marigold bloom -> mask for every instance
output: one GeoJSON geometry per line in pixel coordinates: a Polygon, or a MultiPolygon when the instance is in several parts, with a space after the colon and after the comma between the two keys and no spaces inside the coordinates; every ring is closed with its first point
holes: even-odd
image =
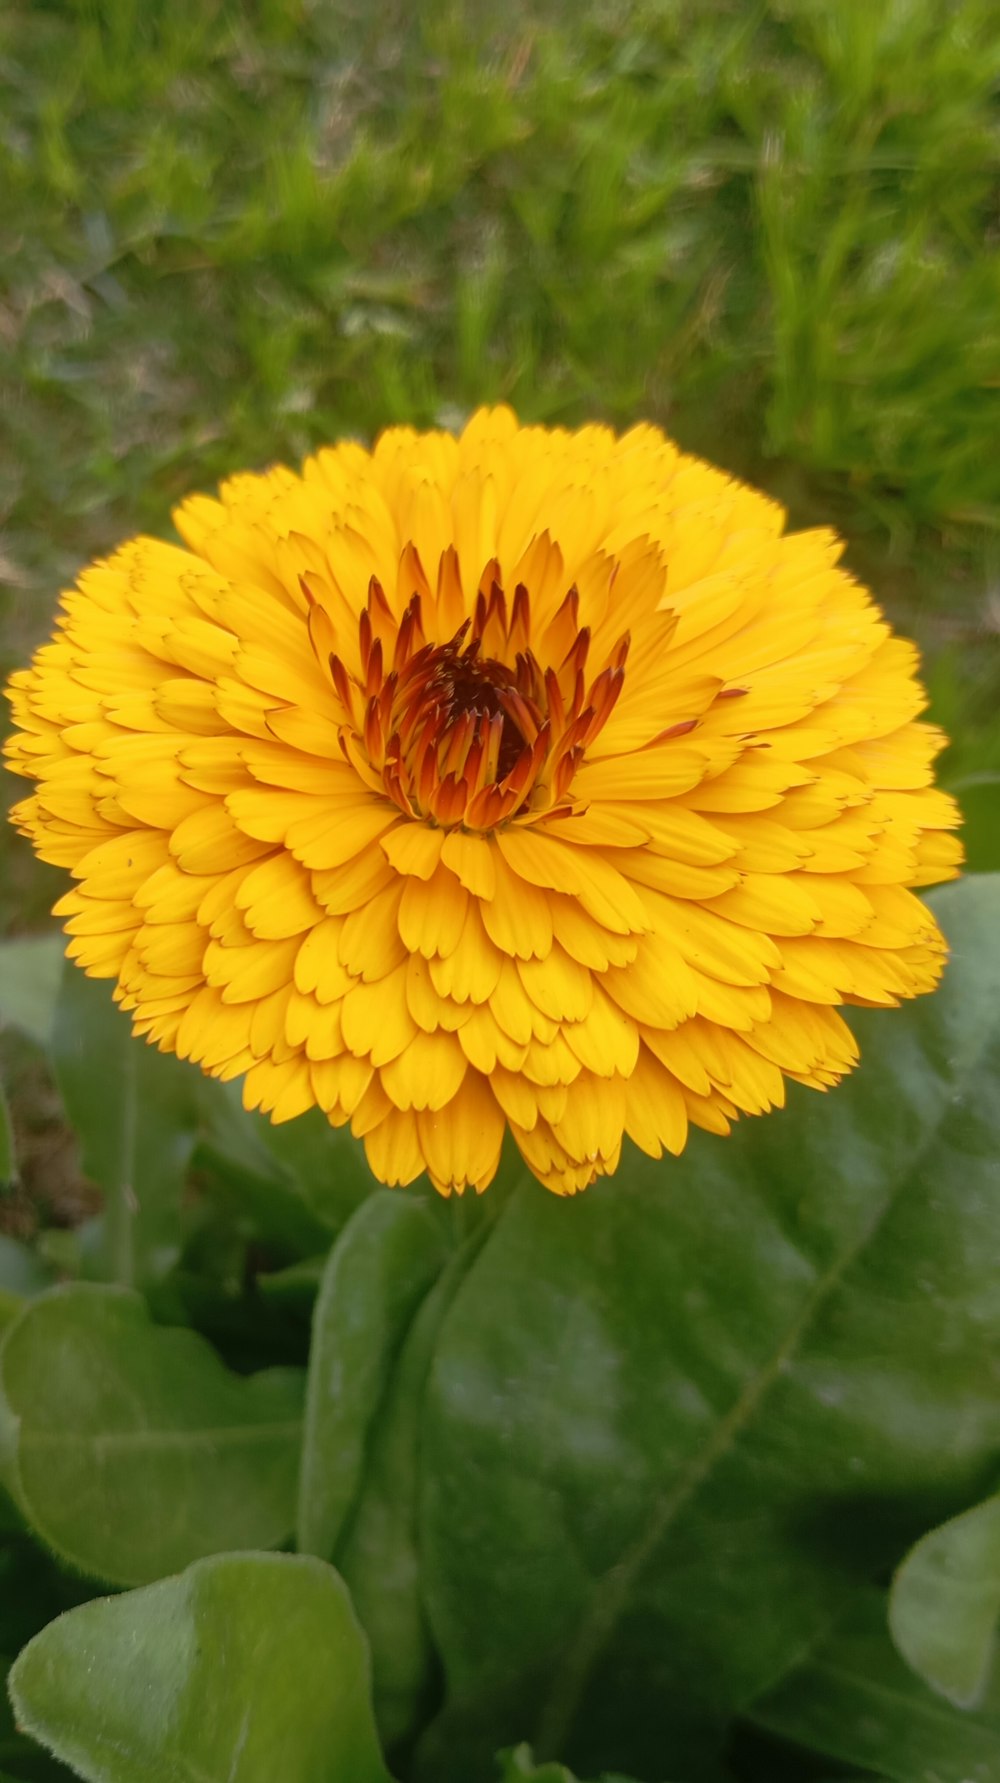
{"type": "Polygon", "coordinates": [[[245,1102],[283,1121],[315,1104],[363,1138],[376,1177],[405,1184],[425,1169],[441,1191],[490,1183],[508,1124],[529,1167],[548,1188],[570,1193],[616,1167],[624,1133],[654,1156],[683,1149],[689,1121],[723,1134],[736,1116],[782,1104],[785,1076],[824,1089],[854,1065],[857,1048],[837,1004],[891,1005],[934,987],[945,953],[935,920],[910,890],[957,873],[956,806],[931,780],[941,734],[922,723],[915,647],[894,637],[868,593],[836,565],[840,546],[826,530],[784,535],[781,508],[641,426],[626,434],[520,428],[507,409],[478,412],[460,436],[391,428],[370,452],[351,442],[320,451],[303,469],[233,477],[214,500],[195,496],[174,517],[188,549],[140,537],[86,571],[64,599],[56,633],[9,687],[19,730],[7,747],[12,768],[38,783],[14,817],[44,859],[67,866],[79,883],[55,906],[72,937],[68,951],[90,975],[112,977],[137,1032],[226,1079],[243,1074],[245,1102]]]}

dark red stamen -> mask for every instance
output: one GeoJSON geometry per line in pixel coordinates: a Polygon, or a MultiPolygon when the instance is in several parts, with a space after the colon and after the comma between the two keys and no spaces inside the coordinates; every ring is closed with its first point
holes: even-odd
{"type": "Polygon", "coordinates": [[[483,570],[473,612],[443,645],[426,641],[421,595],[415,591],[397,625],[381,586],[373,576],[358,627],[358,671],[351,672],[338,654],[319,650],[320,639],[330,634],[315,626],[315,645],[320,662],[326,658],[347,726],[341,742],[352,732],[390,798],[409,816],[420,816],[443,827],[492,828],[524,810],[559,810],[582,755],[609,717],[623,684],[629,637],[623,636],[593,681],[587,675],[592,632],[579,626],[579,593],[571,587],[542,638],[551,665],[542,667],[531,648],[530,591],[519,583],[509,606],[495,559],[483,570]]]}

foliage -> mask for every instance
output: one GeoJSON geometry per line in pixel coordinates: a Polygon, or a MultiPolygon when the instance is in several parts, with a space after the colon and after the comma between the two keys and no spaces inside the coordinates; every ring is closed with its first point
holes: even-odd
{"type": "Polygon", "coordinates": [[[4,1482],[32,1531],[59,1556],[88,1575],[119,1584],[146,1582],[224,1547],[277,1545],[291,1534],[302,1399],[299,1371],[271,1370],[242,1380],[227,1371],[203,1339],[191,1332],[155,1328],[141,1299],[122,1288],[77,1284],[54,1289],[31,1302],[8,1330],[0,1359],[0,1419],[5,1435],[4,1482]]]}
{"type": "Polygon", "coordinates": [[[803,1750],[824,1754],[831,1762],[851,1765],[905,1783],[964,1783],[968,1778],[988,1783],[997,1775],[1000,1750],[1000,1692],[993,1682],[989,1695],[974,1711],[958,1714],[933,1696],[907,1668],[892,1645],[887,1632],[885,1599],[879,1592],[858,1592],[853,1606],[831,1632],[763,1698],[750,1709],[751,1719],[759,1726],[777,1732],[803,1750]]]}
{"type": "Polygon", "coordinates": [[[993,1262],[1000,1221],[994,1193],[998,1111],[989,1102],[998,1041],[997,1012],[975,996],[990,941],[992,881],[963,887],[961,938],[946,994],[888,1033],[879,1018],[859,1024],[866,1065],[828,1099],[800,1098],[782,1118],[744,1126],[727,1145],[690,1151],[668,1175],[641,1160],[575,1207],[570,1242],[560,1206],[526,1195],[510,1207],[459,1298],[439,1346],[426,1415],[424,1507],[429,1611],[449,1682],[449,1707],[428,1737],[427,1779],[469,1776],[487,1729],[494,1744],[530,1724],[537,1744],[579,1764],[618,1763],[650,1776],[664,1753],[656,1703],[672,1702],[668,1757],[681,1774],[701,1775],[706,1753],[723,1750],[732,1718],[820,1636],[859,1578],[878,1575],[898,1557],[900,1530],[919,1530],[926,1508],[969,1501],[993,1461],[997,1433],[991,1333],[1000,1334],[993,1262]],[[478,1480],[474,1506],[465,1503],[468,1471],[478,1480]],[[511,1318],[511,1283],[517,1283],[521,1316],[511,1318]]]}
{"type": "Polygon", "coordinates": [[[98,1599],[69,1612],[38,1635],[22,1653],[11,1675],[11,1696],[20,1722],[85,1778],[112,1783],[173,1783],[178,1776],[240,1779],[238,1783],[270,1783],[276,1776],[311,1778],[340,1776],[355,1783],[389,1783],[368,1704],[365,1647],[346,1592],[334,1571],[309,1557],[247,1554],[216,1556],[193,1565],[184,1573],[122,1597],[98,1599]]]}
{"type": "Polygon", "coordinates": [[[890,1624],[895,1644],[908,1663],[930,1686],[962,1709],[978,1707],[989,1692],[994,1664],[997,1626],[1000,1615],[1000,1498],[994,1496],[923,1535],[896,1574],[889,1603],[890,1624]]]}
{"type": "MultiPolygon", "coordinates": [[[[743,1124],[729,1141],[698,1134],[681,1160],[627,1159],[617,1177],[566,1203],[507,1172],[478,1205],[376,1189],[351,1205],[317,1252],[315,1220],[290,1174],[283,1192],[304,1220],[268,1222],[266,1193],[229,1215],[232,1180],[209,1170],[180,1198],[161,1157],[240,1155],[266,1173],[257,1122],[227,1107],[209,1146],[211,1108],[190,1125],[195,1074],[149,1051],[137,1124],[161,1135],[147,1170],[136,1151],[133,1195],[174,1208],[178,1246],[137,1292],[108,1278],[132,1259],[99,1243],[84,1255],[94,1280],[52,1286],[10,1260],[0,1367],[0,1464],[11,1501],[0,1539],[6,1594],[11,1687],[20,1733],[0,1741],[0,1763],[17,1779],[75,1774],[104,1783],[150,1777],[344,1779],[439,1783],[645,1779],[645,1783],[765,1783],[833,1775],[839,1765],[899,1783],[989,1783],[1000,1774],[996,1484],[999,1206],[994,1188],[1000,1112],[990,1091],[1000,1059],[1000,878],[980,877],[934,895],[954,952],[942,991],[902,1011],[858,1014],[863,1065],[829,1097],[799,1090],[785,1112],[743,1124]],[[221,1292],[217,1246],[243,1246],[239,1280],[221,1292]],[[262,1294],[272,1261],[292,1286],[262,1294]],[[301,1558],[258,1551],[288,1546],[297,1527],[301,1558]],[[106,1584],[141,1587],[109,1599],[92,1595],[106,1584]]],[[[128,1067],[103,1000],[80,1001],[72,1095],[103,1108],[128,1067]]],[[[106,1180],[109,1213],[124,1184],[114,1172],[106,1180]]],[[[331,1133],[331,1172],[348,1156],[331,1133]]]]}

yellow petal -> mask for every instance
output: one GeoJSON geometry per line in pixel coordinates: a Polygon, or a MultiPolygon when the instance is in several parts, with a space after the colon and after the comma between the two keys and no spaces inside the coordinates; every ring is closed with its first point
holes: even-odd
{"type": "Polygon", "coordinates": [[[503,964],[504,956],[486,934],[480,914],[480,906],[475,900],[469,899],[457,944],[446,956],[429,958],[430,979],[438,993],[459,1003],[485,1004],[498,983],[503,964]]]}
{"type": "Polygon", "coordinates": [[[411,875],[427,881],[433,874],[442,855],[443,832],[414,823],[407,823],[391,830],[381,837],[380,847],[398,874],[411,875]]]}
{"type": "Polygon", "coordinates": [[[417,1126],[417,1116],[412,1110],[402,1111],[393,1109],[370,1131],[364,1135],[364,1144],[369,1166],[378,1180],[389,1186],[407,1186],[424,1172],[425,1161],[417,1126]]]}
{"type": "Polygon", "coordinates": [[[169,858],[167,837],[154,832],[140,830],[120,833],[101,842],[84,853],[74,870],[90,898],[131,898],[139,888],[169,858]]]}
{"type": "Polygon", "coordinates": [[[489,1008],[502,1029],[517,1044],[526,1044],[534,1036],[546,1042],[553,1040],[559,1024],[545,1015],[526,992],[512,961],[504,958],[497,984],[489,998],[489,1008]]]}
{"type": "Polygon", "coordinates": [[[480,904],[480,912],[486,933],[503,954],[527,960],[533,958],[545,959],[552,946],[552,921],[546,894],[520,878],[509,868],[501,855],[497,855],[493,898],[480,904]]]}
{"type": "Polygon", "coordinates": [[[492,838],[467,834],[453,829],[444,836],[441,857],[468,892],[479,898],[492,899],[496,881],[495,862],[495,844],[492,838]]]}
{"type": "Polygon", "coordinates": [[[460,1045],[470,1064],[485,1076],[489,1076],[499,1065],[512,1072],[518,1072],[524,1063],[530,1043],[514,1041],[504,1030],[488,1006],[472,1006],[467,1020],[457,1032],[460,1045]]]}
{"type": "Polygon", "coordinates": [[[284,940],[255,942],[243,947],[226,948],[214,941],[209,942],[204,955],[205,982],[222,989],[223,1001],[228,1004],[258,1000],[292,983],[295,960],[299,949],[298,938],[284,940]]]}
{"type": "Polygon", "coordinates": [[[342,1033],[347,1047],[357,1056],[368,1060],[378,1068],[399,1057],[417,1038],[420,1033],[409,1014],[406,1002],[406,966],[399,966],[386,978],[372,984],[356,983],[344,997],[342,1007],[342,1033]]]}
{"type": "Polygon", "coordinates": [[[578,1060],[592,1072],[604,1076],[615,1072],[627,1077],[635,1067],[639,1049],[639,1033],[636,1020],[614,1001],[599,983],[594,983],[590,1010],[581,1020],[563,1024],[562,1033],[569,1047],[578,1060]]]}
{"type": "Polygon", "coordinates": [[[472,1005],[459,1003],[437,991],[431,976],[431,966],[420,954],[407,956],[406,994],[408,1010],[418,1027],[430,1034],[441,1028],[454,1032],[468,1021],[472,1005]]]}
{"type": "Polygon", "coordinates": [[[588,1014],[593,998],[593,984],[591,973],[571,957],[558,943],[554,943],[545,960],[517,960],[517,972],[526,993],[538,1009],[555,1021],[579,1021],[588,1014]]]}
{"type": "Polygon", "coordinates": [[[610,968],[601,979],[603,988],[620,1009],[637,1021],[667,1028],[675,1027],[696,1011],[698,1005],[696,984],[689,967],[678,946],[674,945],[661,933],[643,937],[634,964],[621,968],[610,968]]]}
{"type": "Polygon", "coordinates": [[[406,880],[399,909],[399,932],[405,946],[431,960],[434,956],[449,957],[459,945],[469,896],[451,872],[439,865],[430,879],[425,881],[411,877],[406,880]]]}
{"type": "Polygon", "coordinates": [[[339,946],[343,925],[343,918],[331,917],[317,925],[305,938],[297,952],[294,969],[294,983],[302,994],[314,993],[321,1004],[328,1004],[340,999],[355,982],[340,960],[339,946]]]}
{"type": "Polygon", "coordinates": [[[383,1088],[396,1107],[439,1110],[456,1094],[467,1069],[467,1061],[455,1037],[442,1031],[431,1034],[419,1030],[401,1053],[380,1068],[380,1080],[383,1088]]]}
{"type": "Polygon", "coordinates": [[[620,1150],[626,1107],[625,1081],[619,1077],[600,1077],[583,1071],[570,1089],[562,1119],[552,1124],[553,1134],[571,1158],[584,1162],[610,1161],[620,1150]]]}
{"type": "Polygon", "coordinates": [[[339,958],[352,977],[371,982],[381,979],[406,962],[408,955],[398,931],[398,916],[403,886],[398,880],[380,892],[364,907],[354,911],[344,919],[338,943],[339,958]]]}
{"type": "Polygon", "coordinates": [[[417,1114],[418,1137],[430,1178],[436,1189],[445,1194],[472,1186],[480,1193],[491,1182],[499,1165],[504,1129],[503,1115],[484,1078],[470,1070],[452,1101],[438,1112],[425,1111],[417,1114]]]}
{"type": "Polygon", "coordinates": [[[263,939],[277,939],[305,933],[322,919],[322,913],[311,892],[308,873],[290,856],[282,853],[274,855],[253,868],[247,873],[235,895],[235,903],[245,914],[246,923],[251,932],[263,939]]]}
{"type": "Polygon", "coordinates": [[[239,864],[249,864],[272,852],[269,844],[242,832],[222,804],[210,804],[188,817],[175,828],[169,840],[169,848],[182,870],[195,874],[209,874],[227,872],[239,864]]]}

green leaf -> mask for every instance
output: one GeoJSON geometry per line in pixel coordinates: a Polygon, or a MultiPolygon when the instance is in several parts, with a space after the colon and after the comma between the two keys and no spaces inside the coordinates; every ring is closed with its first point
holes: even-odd
{"type": "Polygon", "coordinates": [[[83,1171],[104,1190],[107,1273],[125,1286],[164,1274],[178,1258],[181,1240],[181,1197],[198,1130],[198,1074],[191,1065],[160,1053],[132,1035],[128,1019],[112,1002],[109,986],[67,963],[59,996],[53,1032],[52,1051],[54,1070],[69,1119],[80,1139],[83,1171]]]}
{"type": "Polygon", "coordinates": [[[59,1555],[89,1575],[122,1585],[142,1583],[233,1545],[261,1547],[283,1543],[293,1528],[302,1392],[301,1372],[273,1369],[245,1379],[230,1373],[207,1344],[192,1332],[155,1328],[140,1297],[125,1290],[79,1284],[50,1291],[31,1303],[8,1330],[0,1348],[0,1420],[4,1480],[33,1531],[59,1555]]]}
{"type": "Polygon", "coordinates": [[[42,936],[27,936],[0,942],[0,1024],[16,1027],[41,1046],[47,1046],[50,1039],[63,965],[65,940],[60,934],[47,934],[42,936]]]}
{"type": "Polygon", "coordinates": [[[929,1690],[895,1652],[888,1634],[886,1599],[880,1592],[858,1593],[854,1610],[805,1660],[791,1668],[779,1684],[751,1708],[752,1723],[812,1751],[842,1763],[872,1768],[897,1783],[997,1783],[1000,1778],[1000,1678],[994,1676],[977,1711],[961,1713],[929,1690]]]}
{"type": "Polygon", "coordinates": [[[369,1436],[402,1342],[416,1310],[444,1264],[446,1249],[441,1227],[421,1203],[384,1190],[367,1199],[353,1215],[330,1253],[313,1317],[298,1505],[298,1547],[326,1559],[332,1557],[358,1494],[369,1436]]]}
{"type": "Polygon", "coordinates": [[[923,1528],[981,1494],[992,1476],[1000,1433],[995,1357],[1000,1341],[998,1148],[1000,1144],[1000,880],[959,883],[934,900],[955,947],[943,989],[898,1012],[858,1013],[864,1060],[853,1078],[827,1096],[791,1089],[787,1111],[744,1123],[725,1141],[699,1135],[681,1160],[655,1164],[632,1156],[615,1179],[565,1203],[532,1186],[510,1201],[457,1295],[440,1336],[426,1401],[420,1534],[425,1600],[446,1675],[446,1708],[422,1745],[419,1777],[441,1783],[487,1780],[494,1750],[520,1737],[583,1772],[614,1764],[647,1777],[669,1769],[698,1783],[716,1771],[731,1716],[768,1686],[848,1602],[857,1582],[890,1565],[923,1528]]]}
{"type": "Polygon", "coordinates": [[[452,1256],[423,1301],[407,1333],[372,1433],[362,1495],[335,1554],[372,1647],[375,1704],[379,1727],[387,1747],[410,1734],[434,1677],[434,1657],[424,1609],[418,1517],[424,1399],[430,1366],[442,1323],[455,1295],[489,1228],[485,1226],[472,1233],[452,1256]]]}
{"type": "Polygon", "coordinates": [[[262,1554],[224,1554],[193,1564],[185,1573],[120,1597],[99,1599],[67,1613],[43,1630],[20,1655],[11,1673],[11,1693],[18,1719],[29,1732],[92,1783],[316,1783],[391,1783],[378,1747],[370,1703],[368,1655],[345,1588],[333,1569],[310,1557],[262,1554]]]}
{"type": "Polygon", "coordinates": [[[927,1533],[915,1546],[896,1573],[889,1599],[890,1630],[900,1653],[926,1683],[961,1708],[975,1707],[985,1690],[995,1657],[997,1625],[1000,1614],[1000,1496],[995,1496],[927,1533]]]}

